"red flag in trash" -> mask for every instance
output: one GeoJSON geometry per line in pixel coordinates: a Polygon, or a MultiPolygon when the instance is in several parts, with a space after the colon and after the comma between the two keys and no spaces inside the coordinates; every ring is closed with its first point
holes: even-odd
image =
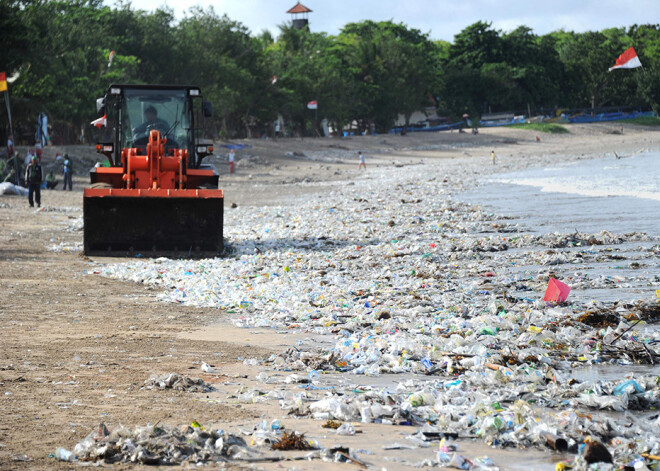
{"type": "Polygon", "coordinates": [[[559,303],[563,302],[567,299],[571,289],[569,286],[562,282],[553,278],[550,278],[543,300],[547,302],[552,302],[559,303]]]}

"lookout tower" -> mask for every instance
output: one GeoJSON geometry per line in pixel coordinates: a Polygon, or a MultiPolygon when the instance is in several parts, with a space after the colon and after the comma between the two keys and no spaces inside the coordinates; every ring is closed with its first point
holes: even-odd
{"type": "Polygon", "coordinates": [[[297,29],[308,28],[308,14],[313,11],[303,5],[299,1],[295,6],[288,10],[287,13],[292,15],[292,26],[297,29]]]}

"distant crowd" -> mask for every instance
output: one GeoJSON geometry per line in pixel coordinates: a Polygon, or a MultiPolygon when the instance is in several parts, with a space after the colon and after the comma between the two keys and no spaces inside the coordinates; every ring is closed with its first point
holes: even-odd
{"type": "Polygon", "coordinates": [[[6,159],[0,159],[0,183],[8,182],[27,187],[28,191],[28,202],[32,208],[36,202],[38,208],[41,204],[41,189],[47,189],[54,190],[59,186],[59,180],[55,173],[60,173],[62,177],[62,190],[72,191],[73,185],[73,163],[68,154],[56,153],[55,162],[50,164],[46,173],[42,163],[43,147],[40,142],[35,143],[34,147],[28,149],[24,158],[20,154],[15,148],[13,137],[11,136],[7,139],[6,159]]]}

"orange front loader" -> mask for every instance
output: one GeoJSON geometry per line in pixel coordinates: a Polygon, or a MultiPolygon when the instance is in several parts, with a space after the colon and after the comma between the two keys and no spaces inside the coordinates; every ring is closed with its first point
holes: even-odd
{"type": "Polygon", "coordinates": [[[201,159],[212,152],[213,147],[197,138],[196,119],[192,98],[200,96],[198,89],[192,87],[140,86],[111,86],[99,109],[107,114],[106,135],[112,139],[98,145],[97,149],[107,157],[109,166],[94,168],[91,173],[92,187],[84,190],[84,253],[89,254],[116,254],[142,252],[147,254],[170,253],[189,255],[202,253],[214,255],[221,254],[223,247],[223,191],[217,188],[219,178],[213,169],[201,165],[201,159]],[[153,117],[155,111],[160,117],[153,117]]]}

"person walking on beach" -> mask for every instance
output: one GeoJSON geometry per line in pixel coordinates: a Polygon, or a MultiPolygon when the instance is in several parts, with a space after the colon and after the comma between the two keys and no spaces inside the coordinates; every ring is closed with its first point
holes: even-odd
{"type": "Polygon", "coordinates": [[[495,165],[496,163],[496,156],[494,150],[491,151],[491,156],[492,164],[495,165]]]}
{"type": "Polygon", "coordinates": [[[364,155],[362,151],[360,151],[358,152],[359,156],[359,161],[358,170],[362,169],[366,170],[366,164],[364,155]]]}
{"type": "Polygon", "coordinates": [[[40,207],[41,199],[41,195],[40,190],[43,179],[43,174],[41,164],[39,164],[36,156],[32,156],[29,164],[26,170],[25,179],[25,183],[28,187],[28,199],[30,207],[34,207],[34,196],[36,199],[37,207],[40,207]]]}
{"type": "Polygon", "coordinates": [[[235,153],[234,149],[230,149],[228,157],[229,168],[229,172],[230,174],[234,173],[234,169],[235,153]]]}
{"type": "Polygon", "coordinates": [[[67,183],[69,187],[69,191],[72,191],[72,163],[67,153],[64,156],[63,170],[64,174],[63,189],[64,192],[67,188],[67,183]]]}

